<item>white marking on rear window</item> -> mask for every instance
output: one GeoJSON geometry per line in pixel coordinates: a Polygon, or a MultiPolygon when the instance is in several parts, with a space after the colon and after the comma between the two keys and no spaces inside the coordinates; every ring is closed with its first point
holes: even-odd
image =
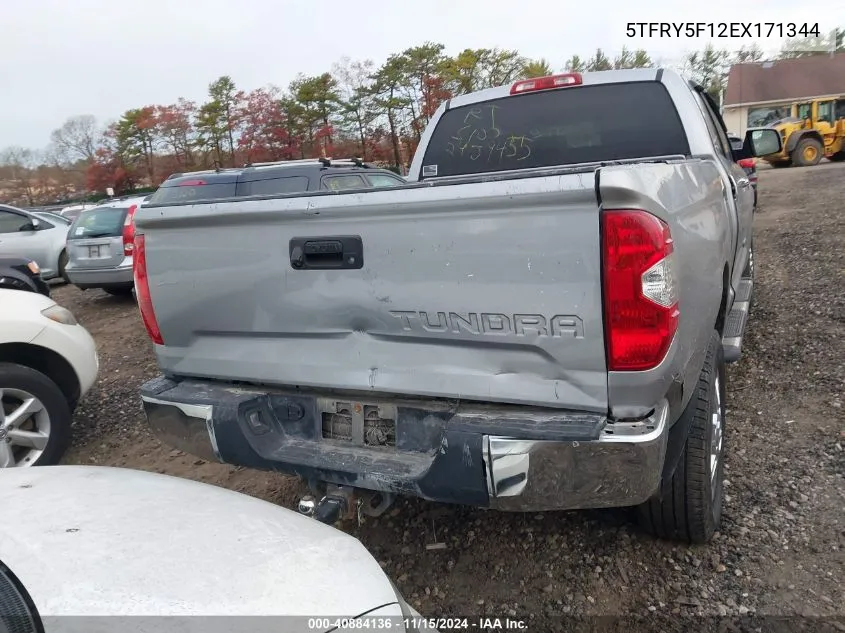
{"type": "Polygon", "coordinates": [[[438,165],[424,165],[422,169],[422,173],[423,177],[432,176],[437,176],[438,170],[438,165]]]}

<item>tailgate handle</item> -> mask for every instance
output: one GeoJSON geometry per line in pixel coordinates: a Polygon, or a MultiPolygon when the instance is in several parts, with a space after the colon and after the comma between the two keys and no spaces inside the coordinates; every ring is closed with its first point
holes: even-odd
{"type": "Polygon", "coordinates": [[[363,267],[363,244],[360,236],[322,236],[320,237],[296,237],[291,239],[289,245],[291,267],[296,270],[358,269],[363,267]]]}

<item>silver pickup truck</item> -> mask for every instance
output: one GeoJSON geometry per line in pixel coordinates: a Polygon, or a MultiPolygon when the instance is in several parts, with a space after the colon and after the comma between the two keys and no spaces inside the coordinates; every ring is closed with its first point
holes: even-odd
{"type": "Polygon", "coordinates": [[[732,152],[722,119],[709,96],[671,71],[655,69],[560,75],[529,80],[454,98],[439,108],[423,135],[406,184],[375,190],[354,190],[147,205],[136,214],[135,280],[139,306],[163,375],[143,385],[141,395],[149,424],[165,442],[206,459],[300,475],[315,493],[301,509],[333,522],[341,512],[379,514],[399,495],[513,511],[532,511],[637,506],[645,529],[660,537],[706,543],[720,524],[725,423],[725,363],[738,358],[752,291],[753,190],[737,159],[777,152],[781,142],[776,130],[750,129],[741,150],[732,152]]]}

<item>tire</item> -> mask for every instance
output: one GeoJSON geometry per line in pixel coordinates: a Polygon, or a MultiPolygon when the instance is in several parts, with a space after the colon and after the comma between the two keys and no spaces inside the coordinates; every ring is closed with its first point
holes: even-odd
{"type": "Polygon", "coordinates": [[[102,288],[106,293],[113,296],[127,297],[132,295],[132,291],[134,286],[129,287],[107,288],[102,288]]]}
{"type": "MultiPolygon", "coordinates": [[[[742,275],[743,278],[750,279],[753,283],[755,272],[755,265],[753,243],[753,237],[749,251],[748,259],[742,275]]],[[[749,307],[754,306],[754,289],[752,285],[752,290],[749,299],[749,307]]]]}
{"type": "MultiPolygon", "coordinates": [[[[53,465],[58,463],[70,445],[72,416],[69,403],[61,390],[48,376],[28,367],[12,363],[0,363],[0,388],[3,392],[2,404],[4,413],[3,419],[0,423],[0,441],[7,447],[13,447],[12,454],[15,458],[15,466],[23,467],[53,465]],[[33,397],[43,406],[42,412],[36,413],[31,417],[38,422],[37,430],[44,431],[43,421],[46,413],[47,424],[46,431],[47,437],[46,444],[40,452],[34,452],[21,446],[15,446],[9,435],[10,427],[6,427],[6,414],[11,413],[24,398],[23,394],[33,397]]],[[[0,446],[0,467],[9,466],[5,458],[9,453],[0,446]]],[[[26,422],[22,430],[32,430],[31,422],[26,422]]]]}
{"type": "Polygon", "coordinates": [[[69,259],[66,250],[63,250],[60,254],[58,264],[58,275],[63,279],[65,283],[70,284],[70,281],[66,273],[66,268],[69,259]]]}
{"type": "Polygon", "coordinates": [[[35,292],[35,289],[31,287],[22,280],[11,277],[0,277],[0,289],[9,289],[35,292]]]}
{"type": "Polygon", "coordinates": [[[820,162],[824,154],[822,145],[817,139],[811,138],[803,138],[798,143],[791,155],[793,164],[800,166],[814,166],[820,162]],[[808,155],[812,152],[812,158],[808,155]]]}
{"type": "Polygon", "coordinates": [[[653,498],[638,506],[639,522],[643,529],[658,538],[699,544],[709,542],[720,525],[723,504],[724,476],[725,365],[720,335],[715,330],[711,335],[704,364],[692,400],[683,415],[691,415],[688,434],[677,466],[671,480],[662,482],[661,489],[653,498]],[[715,446],[714,438],[718,441],[714,474],[711,470],[711,448],[715,446]],[[714,415],[718,412],[720,433],[717,438],[714,423],[714,415]]]}
{"type": "Polygon", "coordinates": [[[752,239],[747,262],[743,272],[742,277],[750,279],[753,281],[754,277],[754,261],[753,252],[754,254],[753,245],[753,237],[752,239]]]}

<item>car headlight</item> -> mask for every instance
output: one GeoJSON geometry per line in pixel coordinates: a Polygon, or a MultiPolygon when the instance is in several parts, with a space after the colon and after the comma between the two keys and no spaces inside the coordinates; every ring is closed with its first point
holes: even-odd
{"type": "Polygon", "coordinates": [[[47,318],[61,324],[68,325],[77,325],[78,323],[73,314],[65,308],[58,305],[53,305],[41,311],[41,314],[47,318]]]}
{"type": "Polygon", "coordinates": [[[29,261],[27,265],[27,266],[32,273],[36,275],[40,273],[40,268],[36,262],[34,261],[29,261]]]}

